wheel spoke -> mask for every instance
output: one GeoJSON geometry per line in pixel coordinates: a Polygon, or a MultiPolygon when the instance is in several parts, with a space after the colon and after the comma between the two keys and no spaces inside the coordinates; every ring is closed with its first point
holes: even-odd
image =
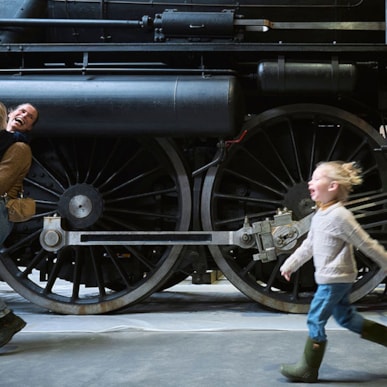
{"type": "Polygon", "coordinates": [[[97,257],[94,251],[93,247],[89,247],[89,254],[88,254],[91,258],[93,269],[95,276],[94,276],[96,281],[100,297],[103,298],[106,296],[106,292],[105,287],[103,281],[103,270],[102,272],[101,267],[97,262],[97,257]]]}
{"type": "Polygon", "coordinates": [[[295,138],[295,135],[292,123],[290,121],[289,123],[289,127],[291,142],[293,153],[295,160],[296,167],[298,178],[298,180],[302,180],[303,179],[302,175],[301,166],[301,162],[299,157],[298,144],[295,138]]]}
{"type": "Polygon", "coordinates": [[[286,165],[286,164],[278,151],[276,147],[273,143],[271,139],[266,131],[263,132],[263,133],[272,150],[272,151],[280,163],[282,167],[282,168],[286,173],[287,176],[291,182],[292,183],[294,183],[294,179],[293,179],[292,175],[286,165]]]}

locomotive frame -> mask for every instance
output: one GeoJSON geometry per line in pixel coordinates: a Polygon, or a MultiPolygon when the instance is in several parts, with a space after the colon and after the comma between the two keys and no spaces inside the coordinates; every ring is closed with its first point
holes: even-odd
{"type": "MultiPolygon", "coordinates": [[[[33,164],[25,183],[25,193],[37,199],[37,214],[31,221],[16,225],[0,252],[0,268],[3,279],[28,300],[59,313],[94,314],[124,309],[192,274],[199,282],[209,270],[221,270],[234,285],[253,300],[273,309],[298,313],[307,311],[315,286],[311,264],[300,269],[289,284],[277,272],[289,252],[279,251],[271,262],[254,259],[257,247],[219,244],[155,244],[149,239],[152,233],[228,233],[241,229],[247,217],[253,225],[275,217],[279,208],[291,209],[296,225],[309,217],[313,210],[306,184],[317,161],[336,159],[359,162],[364,172],[364,185],[353,192],[347,204],[364,228],[386,246],[386,161],[385,119],[387,108],[387,70],[386,1],[346,0],[274,1],[200,1],[60,0],[16,0],[0,2],[4,17],[0,18],[0,100],[11,106],[26,101],[38,106],[41,118],[32,135],[33,164]],[[59,215],[67,232],[143,232],[149,236],[140,244],[69,244],[53,250],[41,241],[44,220],[59,215]]],[[[385,274],[371,260],[356,251],[359,275],[351,294],[352,301],[359,300],[384,281],[385,274]]],[[[274,240],[282,235],[277,226],[269,230],[274,240]]]]}

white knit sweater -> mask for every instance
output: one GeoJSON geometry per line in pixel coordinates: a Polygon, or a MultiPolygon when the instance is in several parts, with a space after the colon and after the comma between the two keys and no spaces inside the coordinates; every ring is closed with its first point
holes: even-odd
{"type": "Polygon", "coordinates": [[[346,283],[354,282],[357,276],[357,269],[352,246],[358,249],[371,259],[377,263],[382,269],[387,270],[387,253],[381,245],[375,240],[370,237],[362,228],[349,210],[345,208],[340,201],[324,210],[319,209],[313,217],[310,230],[307,237],[301,245],[285,262],[280,268],[281,272],[288,272],[293,273],[305,263],[313,257],[315,269],[315,279],[317,284],[346,283]]]}

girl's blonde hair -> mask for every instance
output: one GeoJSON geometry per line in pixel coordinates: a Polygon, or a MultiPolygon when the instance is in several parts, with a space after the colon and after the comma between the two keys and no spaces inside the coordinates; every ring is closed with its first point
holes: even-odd
{"type": "Polygon", "coordinates": [[[1,102],[0,103],[0,130],[3,129],[5,129],[7,125],[7,118],[8,114],[6,106],[1,102]]]}
{"type": "Polygon", "coordinates": [[[363,180],[361,175],[362,171],[356,164],[355,162],[329,161],[327,162],[320,162],[316,167],[323,168],[327,177],[333,181],[337,182],[339,186],[338,195],[338,200],[343,201],[347,200],[349,193],[353,190],[353,186],[362,184],[363,180]]]}

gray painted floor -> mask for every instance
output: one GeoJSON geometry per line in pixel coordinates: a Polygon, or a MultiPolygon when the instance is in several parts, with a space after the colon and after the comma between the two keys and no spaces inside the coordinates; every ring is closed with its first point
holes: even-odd
{"type": "MultiPolygon", "coordinates": [[[[306,334],[305,315],[293,315],[269,311],[248,299],[226,281],[222,280],[213,285],[193,285],[186,281],[161,293],[152,295],[148,300],[119,314],[94,316],[61,316],[46,311],[30,303],[15,293],[4,283],[0,281],[0,295],[16,313],[26,320],[28,324],[10,343],[0,349],[0,386],[54,387],[67,386],[75,387],[114,386],[218,387],[223,386],[280,386],[288,384],[278,371],[280,363],[297,361],[302,351],[306,334]]],[[[362,340],[356,335],[337,326],[333,320],[327,325],[329,342],[317,385],[344,386],[387,386],[387,353],[385,347],[362,340]]],[[[387,305],[376,307],[363,303],[358,306],[366,316],[387,325],[387,305]]],[[[291,382],[291,386],[304,385],[291,382]]]]}

